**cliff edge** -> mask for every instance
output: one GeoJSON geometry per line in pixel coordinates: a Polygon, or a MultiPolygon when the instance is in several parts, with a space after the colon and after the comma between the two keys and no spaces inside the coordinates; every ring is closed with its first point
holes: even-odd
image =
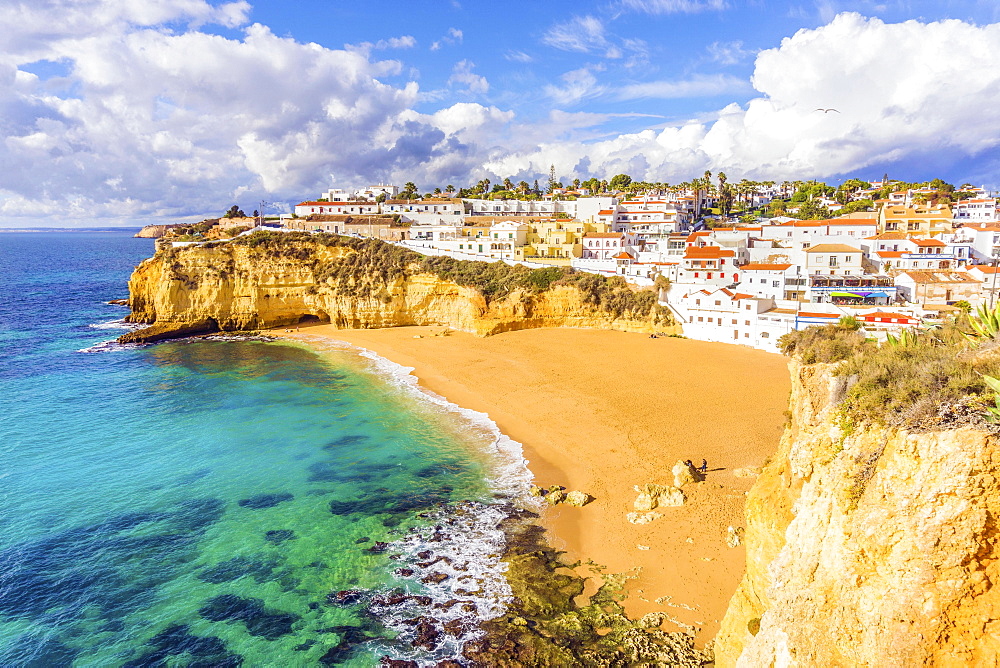
{"type": "Polygon", "coordinates": [[[466,262],[437,257],[432,259],[382,242],[321,234],[261,232],[229,242],[163,249],[137,267],[129,282],[130,321],[155,326],[123,336],[121,342],[147,341],[147,333],[161,338],[175,326],[186,334],[197,331],[262,329],[310,322],[328,322],[342,328],[373,328],[409,325],[440,325],[482,336],[525,328],[572,326],[643,332],[679,332],[668,311],[657,304],[654,290],[635,290],[619,278],[607,278],[554,267],[534,270],[500,263],[466,262]]]}
{"type": "Polygon", "coordinates": [[[996,433],[982,425],[949,425],[931,430],[872,424],[854,429],[841,408],[858,376],[837,375],[839,362],[806,364],[795,358],[789,364],[792,377],[791,420],[776,451],[749,494],[746,509],[747,570],[725,616],[714,647],[718,666],[828,666],[999,665],[1000,653],[1000,605],[997,518],[1000,513],[1000,458],[996,433]]]}

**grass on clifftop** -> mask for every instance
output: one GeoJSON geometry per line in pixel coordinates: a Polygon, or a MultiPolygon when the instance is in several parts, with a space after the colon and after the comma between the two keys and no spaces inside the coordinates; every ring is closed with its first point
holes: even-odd
{"type": "Polygon", "coordinates": [[[652,313],[660,325],[672,325],[671,313],[657,304],[657,291],[650,289],[635,290],[620,276],[609,277],[577,271],[566,267],[531,268],[499,262],[468,261],[442,256],[425,256],[398,246],[371,239],[362,239],[326,233],[293,232],[289,233],[259,232],[233,240],[230,244],[258,249],[274,257],[284,257],[313,262],[318,282],[327,284],[339,292],[353,296],[389,298],[388,288],[396,280],[420,273],[429,273],[479,291],[488,303],[521,290],[525,300],[558,286],[574,286],[584,295],[584,302],[616,318],[626,317],[644,319],[652,313]],[[353,252],[336,261],[320,261],[313,250],[317,246],[350,248],[353,252]]]}
{"type": "Polygon", "coordinates": [[[849,425],[877,424],[913,428],[939,428],[963,422],[981,422],[982,406],[992,393],[982,379],[983,375],[1000,376],[1000,357],[992,342],[980,347],[971,344],[964,334],[971,332],[966,316],[961,315],[939,328],[914,332],[901,341],[880,345],[872,340],[866,340],[854,323],[844,322],[790,332],[779,339],[782,353],[798,356],[804,364],[842,362],[834,374],[849,378],[849,388],[840,406],[841,413],[849,425]]]}

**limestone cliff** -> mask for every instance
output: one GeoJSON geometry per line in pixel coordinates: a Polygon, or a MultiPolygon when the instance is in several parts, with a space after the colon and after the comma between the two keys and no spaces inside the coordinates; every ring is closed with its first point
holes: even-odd
{"type": "MultiPolygon", "coordinates": [[[[370,328],[409,325],[440,325],[481,335],[528,328],[562,326],[602,328],[641,332],[678,331],[665,311],[658,306],[648,290],[644,300],[632,300],[644,309],[613,308],[613,298],[596,304],[592,294],[574,284],[556,281],[538,288],[527,284],[511,287],[510,278],[493,274],[516,270],[482,268],[483,263],[452,263],[459,278],[449,281],[424,266],[419,255],[379,242],[327,237],[323,244],[301,233],[295,236],[272,234],[265,244],[246,241],[164,249],[137,267],[129,281],[131,320],[164,328],[202,322],[224,330],[260,329],[312,321],[329,322],[341,328],[370,328]],[[490,280],[487,299],[482,288],[458,283],[473,264],[490,280]],[[502,290],[493,283],[507,281],[502,290]]],[[[629,303],[631,290],[618,288],[611,296],[629,303]]],[[[142,330],[128,340],[144,340],[142,330]]]]}
{"type": "Polygon", "coordinates": [[[140,231],[133,236],[137,238],[160,238],[166,235],[168,231],[179,226],[179,224],[166,224],[162,225],[145,225],[140,231]]]}
{"type": "Polygon", "coordinates": [[[728,609],[714,648],[718,666],[829,666],[998,665],[1000,658],[1000,590],[992,586],[1000,579],[996,519],[1000,511],[999,455],[997,435],[968,427],[916,433],[899,428],[868,428],[846,433],[838,421],[836,406],[844,394],[846,380],[832,374],[833,364],[804,365],[794,360],[789,364],[794,384],[790,403],[791,421],[778,448],[747,498],[747,572],[728,609]]]}

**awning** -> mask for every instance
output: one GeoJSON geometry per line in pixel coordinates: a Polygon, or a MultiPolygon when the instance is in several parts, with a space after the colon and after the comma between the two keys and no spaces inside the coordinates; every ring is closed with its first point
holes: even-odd
{"type": "Polygon", "coordinates": [[[856,294],[849,292],[840,292],[834,291],[829,294],[833,297],[859,298],[860,296],[856,294]]]}
{"type": "Polygon", "coordinates": [[[888,294],[884,292],[875,292],[873,293],[869,293],[868,296],[870,298],[889,298],[888,294]]]}

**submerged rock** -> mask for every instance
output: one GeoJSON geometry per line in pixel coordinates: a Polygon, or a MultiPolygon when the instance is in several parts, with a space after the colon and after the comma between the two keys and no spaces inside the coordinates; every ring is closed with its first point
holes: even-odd
{"type": "Polygon", "coordinates": [[[627,514],[627,521],[633,524],[643,525],[664,517],[661,513],[653,511],[654,512],[644,512],[646,513],[632,512],[627,514]]]}
{"type": "Polygon", "coordinates": [[[727,527],[726,540],[727,547],[734,548],[738,546],[742,543],[744,531],[742,527],[737,528],[732,526],[727,527]]]}
{"type": "Polygon", "coordinates": [[[245,508],[254,509],[263,509],[272,507],[286,501],[292,500],[295,495],[287,493],[263,494],[256,495],[239,501],[238,505],[245,508]]]}
{"type": "Polygon", "coordinates": [[[292,540],[298,538],[293,530],[270,530],[265,533],[265,540],[270,543],[279,544],[288,540],[292,540]]]}
{"type": "Polygon", "coordinates": [[[118,337],[117,341],[121,344],[143,344],[206,333],[210,333],[219,331],[218,323],[212,318],[185,322],[158,322],[148,327],[130,332],[118,337]]]}

